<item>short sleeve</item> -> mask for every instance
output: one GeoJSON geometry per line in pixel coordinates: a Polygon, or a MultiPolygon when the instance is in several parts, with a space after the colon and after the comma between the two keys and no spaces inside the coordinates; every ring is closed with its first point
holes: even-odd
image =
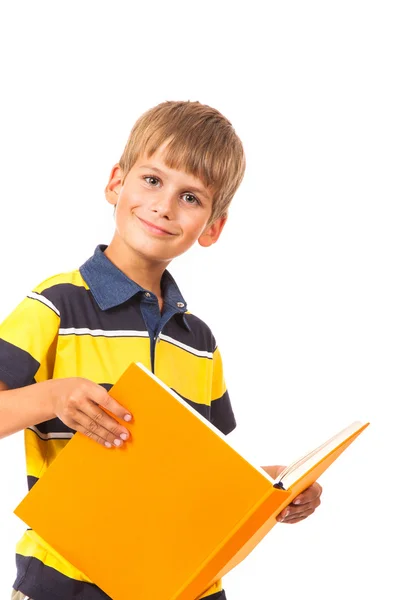
{"type": "Polygon", "coordinates": [[[29,294],[17,307],[0,325],[0,379],[12,389],[23,387],[32,383],[46,380],[52,377],[60,318],[60,314],[57,308],[46,296],[46,292],[35,291],[29,294]]]}
{"type": "Polygon", "coordinates": [[[221,356],[218,346],[216,347],[213,353],[213,369],[212,388],[211,411],[211,423],[226,435],[235,429],[236,423],[225,381],[221,356]]]}

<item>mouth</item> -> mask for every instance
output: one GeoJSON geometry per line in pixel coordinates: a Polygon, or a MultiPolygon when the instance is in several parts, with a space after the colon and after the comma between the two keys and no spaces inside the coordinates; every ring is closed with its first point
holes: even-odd
{"type": "Polygon", "coordinates": [[[177,234],[161,228],[139,217],[137,217],[147,230],[157,235],[172,236],[177,234]]]}

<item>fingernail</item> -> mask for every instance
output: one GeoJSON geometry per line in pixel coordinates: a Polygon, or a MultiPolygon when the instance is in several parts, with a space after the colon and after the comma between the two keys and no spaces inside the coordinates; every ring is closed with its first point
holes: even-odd
{"type": "Polygon", "coordinates": [[[114,445],[118,446],[122,445],[123,442],[121,440],[117,439],[114,440],[114,445]]]}
{"type": "Polygon", "coordinates": [[[130,421],[132,418],[133,417],[129,414],[127,414],[124,416],[124,420],[126,421],[130,421]]]}
{"type": "Polygon", "coordinates": [[[293,502],[293,504],[297,505],[300,504],[301,504],[301,500],[299,499],[295,499],[293,502]]]}
{"type": "Polygon", "coordinates": [[[125,433],[121,433],[120,436],[121,439],[125,441],[128,439],[128,435],[125,433]]]}
{"type": "Polygon", "coordinates": [[[105,445],[107,448],[111,448],[112,446],[112,444],[106,441],[105,444],[105,445]]]}

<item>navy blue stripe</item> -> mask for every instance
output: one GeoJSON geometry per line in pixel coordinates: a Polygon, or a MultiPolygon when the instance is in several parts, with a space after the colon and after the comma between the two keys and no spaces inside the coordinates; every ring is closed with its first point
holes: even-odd
{"type": "MultiPolygon", "coordinates": [[[[135,330],[148,333],[140,308],[141,295],[134,296],[119,306],[106,310],[101,310],[90,291],[83,287],[68,283],[56,285],[42,291],[42,295],[53,303],[60,311],[60,328],[64,329],[75,328],[100,329],[106,331],[125,331],[129,322],[129,330],[135,330]]],[[[184,314],[184,320],[188,322],[190,329],[183,327],[183,314],[176,313],[163,328],[162,333],[199,351],[214,352],[216,345],[215,340],[209,327],[200,319],[194,315],[184,314]]]]}
{"type": "Polygon", "coordinates": [[[38,478],[33,476],[27,475],[28,489],[29,490],[33,489],[32,488],[38,480],[38,478]]]}
{"type": "MultiPolygon", "coordinates": [[[[59,317],[59,313],[56,311],[58,310],[57,307],[56,308],[55,306],[56,310],[51,306],[50,306],[47,304],[44,305],[51,310],[59,317]]],[[[28,296],[28,299],[37,302],[41,302],[39,303],[44,304],[43,301],[42,301],[38,298],[30,296],[28,296]]],[[[36,293],[38,292],[33,292],[36,293]]]]}
{"type": "Polygon", "coordinates": [[[61,283],[53,286],[42,291],[41,294],[52,302],[60,311],[60,328],[77,328],[100,329],[108,331],[117,330],[128,330],[127,323],[129,323],[129,330],[147,331],[140,312],[138,298],[131,299],[116,308],[106,311],[102,311],[96,302],[91,292],[84,287],[75,285],[70,283],[61,283]]]}
{"type": "Polygon", "coordinates": [[[175,326],[177,316],[169,321],[164,327],[162,331],[163,334],[168,336],[199,351],[214,352],[216,348],[216,341],[210,329],[207,324],[193,314],[185,314],[184,317],[188,323],[190,330],[175,326]]]}
{"type": "MultiPolygon", "coordinates": [[[[54,418],[44,422],[36,424],[36,428],[43,434],[56,433],[75,433],[75,431],[66,425],[58,418],[54,418]]],[[[67,439],[69,438],[64,438],[67,439]]]]}
{"type": "MultiPolygon", "coordinates": [[[[55,285],[42,291],[41,295],[51,301],[60,312],[60,328],[64,329],[75,328],[100,329],[105,331],[134,330],[148,333],[140,308],[141,295],[134,296],[119,306],[105,310],[101,310],[90,291],[84,287],[68,283],[55,285]]],[[[198,318],[193,315],[183,315],[190,326],[190,331],[184,326],[182,314],[178,313],[171,318],[163,329],[162,333],[199,351],[213,352],[215,348],[215,340],[208,326],[198,318]]]]}
{"type": "Polygon", "coordinates": [[[228,392],[226,391],[222,397],[216,400],[212,401],[211,406],[206,405],[194,402],[184,397],[175,390],[172,390],[183,400],[210,422],[219,430],[226,435],[235,429],[236,425],[236,422],[232,408],[228,392]]]}
{"type": "Polygon", "coordinates": [[[226,435],[236,428],[236,420],[232,408],[228,392],[226,391],[222,397],[211,402],[211,423],[226,435]]]}
{"type": "Polygon", "coordinates": [[[0,380],[4,382],[10,389],[14,389],[26,386],[32,384],[36,373],[40,366],[40,363],[24,350],[0,338],[0,380]]]}
{"type": "Polygon", "coordinates": [[[210,421],[210,406],[204,404],[196,403],[184,397],[175,390],[171,388],[177,395],[195,410],[205,418],[209,421],[210,421]]]}
{"type": "MultiPolygon", "coordinates": [[[[171,388],[181,398],[195,410],[224,433],[228,433],[234,429],[236,424],[229,397],[228,391],[219,399],[212,402],[211,406],[191,401],[180,394],[175,389],[171,388]]],[[[43,434],[60,433],[75,433],[75,431],[66,425],[58,418],[54,418],[36,425],[37,429],[43,434]]],[[[100,385],[108,391],[114,386],[109,383],[101,383],[100,385]]]]}
{"type": "Polygon", "coordinates": [[[45,565],[37,559],[32,557],[27,557],[16,554],[17,576],[13,588],[36,600],[65,600],[69,599],[80,600],[113,600],[95,585],[73,579],[66,576],[54,569],[45,565]]]}
{"type": "MultiPolygon", "coordinates": [[[[80,600],[113,600],[97,586],[85,582],[81,582],[67,577],[51,567],[45,566],[42,562],[35,558],[26,557],[18,554],[16,555],[17,571],[17,577],[13,588],[36,600],[65,600],[69,599],[80,600]]],[[[208,596],[206,600],[226,600],[225,592],[223,591],[208,596]]]]}

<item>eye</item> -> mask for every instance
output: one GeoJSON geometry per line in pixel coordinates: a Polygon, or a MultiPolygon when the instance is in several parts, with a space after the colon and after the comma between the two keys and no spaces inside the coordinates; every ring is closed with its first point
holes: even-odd
{"type": "Polygon", "coordinates": [[[144,176],[143,179],[147,182],[153,187],[155,187],[155,186],[154,182],[159,183],[159,179],[157,177],[151,176],[144,176]],[[146,181],[149,180],[150,180],[150,182],[146,181]]]}
{"type": "Polygon", "coordinates": [[[186,201],[186,203],[191,204],[196,204],[201,205],[200,201],[192,194],[188,193],[184,193],[183,196],[184,197],[188,198],[190,199],[186,201]]]}
{"type": "MultiPolygon", "coordinates": [[[[200,201],[197,197],[190,193],[185,193],[181,196],[185,199],[185,203],[189,205],[197,205],[201,206],[201,202],[200,201]]],[[[161,180],[157,177],[155,176],[150,175],[146,176],[143,176],[143,178],[150,187],[157,187],[159,183],[160,184],[161,184],[161,180]]]]}

